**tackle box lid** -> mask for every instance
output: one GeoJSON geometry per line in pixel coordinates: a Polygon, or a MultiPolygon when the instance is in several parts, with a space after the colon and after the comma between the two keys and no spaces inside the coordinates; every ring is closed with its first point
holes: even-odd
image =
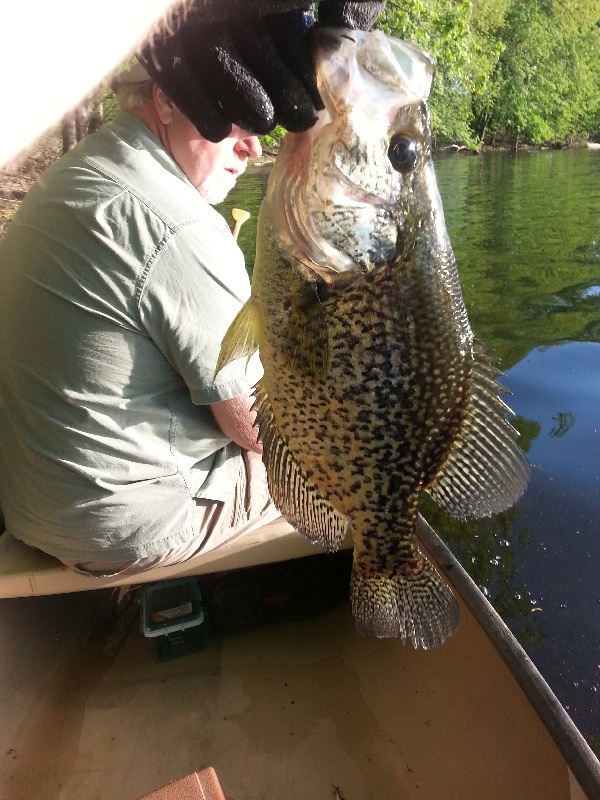
{"type": "Polygon", "coordinates": [[[195,578],[189,577],[160,582],[145,588],[142,605],[142,629],[144,636],[149,637],[163,636],[171,632],[185,629],[200,625],[204,622],[205,612],[202,601],[199,581],[195,578]]]}

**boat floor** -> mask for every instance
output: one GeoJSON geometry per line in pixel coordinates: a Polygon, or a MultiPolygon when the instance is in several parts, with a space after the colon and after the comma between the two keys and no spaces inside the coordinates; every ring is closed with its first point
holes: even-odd
{"type": "Polygon", "coordinates": [[[206,650],[171,661],[155,662],[137,621],[127,627],[125,613],[102,619],[110,589],[68,594],[4,599],[0,602],[0,797],[12,800],[132,800],[209,764],[216,769],[227,797],[236,800],[519,800],[579,800],[586,796],[564,762],[554,742],[493,645],[462,600],[459,632],[442,647],[425,653],[394,640],[373,640],[356,634],[347,603],[310,620],[267,625],[240,633],[213,636],[206,650]]]}

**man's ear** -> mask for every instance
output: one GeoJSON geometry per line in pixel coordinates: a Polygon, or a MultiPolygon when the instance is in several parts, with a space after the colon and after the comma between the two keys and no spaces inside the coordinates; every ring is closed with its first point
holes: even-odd
{"type": "Polygon", "coordinates": [[[164,125],[170,125],[173,119],[173,103],[155,83],[152,88],[153,100],[156,113],[160,121],[164,125]]]}

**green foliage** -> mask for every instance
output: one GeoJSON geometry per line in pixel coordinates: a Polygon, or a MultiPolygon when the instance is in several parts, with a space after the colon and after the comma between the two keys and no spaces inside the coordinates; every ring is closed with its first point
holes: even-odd
{"type": "Polygon", "coordinates": [[[268,134],[260,137],[261,146],[265,149],[276,149],[279,145],[281,140],[285,134],[285,129],[278,125],[275,129],[268,134]]]}
{"type": "Polygon", "coordinates": [[[469,0],[406,0],[401,7],[390,1],[378,25],[385,33],[410,41],[429,53],[436,61],[436,71],[431,94],[430,106],[434,136],[441,141],[458,141],[468,145],[474,145],[469,125],[471,115],[470,102],[472,83],[470,66],[472,45],[469,24],[471,11],[469,0]]]}
{"type": "Polygon", "coordinates": [[[496,131],[508,130],[516,140],[520,135],[532,142],[567,141],[575,136],[589,134],[590,112],[596,104],[600,86],[597,74],[600,63],[598,56],[600,40],[591,0],[529,0],[529,3],[514,3],[508,12],[503,33],[505,48],[501,56],[496,80],[498,92],[493,124],[496,131]]]}
{"type": "Polygon", "coordinates": [[[109,123],[116,117],[119,111],[119,105],[115,94],[110,90],[103,99],[103,119],[104,123],[109,123]]]}
{"type": "Polygon", "coordinates": [[[526,454],[529,450],[534,440],[540,435],[542,427],[540,423],[535,420],[530,420],[521,416],[517,416],[510,419],[511,424],[520,433],[519,444],[520,447],[526,454]]]}
{"type": "Polygon", "coordinates": [[[569,144],[575,139],[600,136],[600,33],[597,0],[444,0],[406,0],[402,4],[388,0],[388,6],[378,26],[387,33],[408,40],[430,53],[436,61],[437,69],[430,101],[434,140],[438,143],[450,141],[476,147],[485,142],[505,141],[515,145],[520,142],[569,144]]]}

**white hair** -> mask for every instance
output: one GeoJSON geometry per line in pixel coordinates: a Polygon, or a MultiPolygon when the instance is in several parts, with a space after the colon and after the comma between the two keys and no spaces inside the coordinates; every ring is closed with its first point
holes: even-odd
{"type": "Polygon", "coordinates": [[[152,88],[154,83],[152,79],[133,83],[122,83],[115,88],[115,93],[121,110],[132,112],[149,104],[152,100],[152,88]]]}

